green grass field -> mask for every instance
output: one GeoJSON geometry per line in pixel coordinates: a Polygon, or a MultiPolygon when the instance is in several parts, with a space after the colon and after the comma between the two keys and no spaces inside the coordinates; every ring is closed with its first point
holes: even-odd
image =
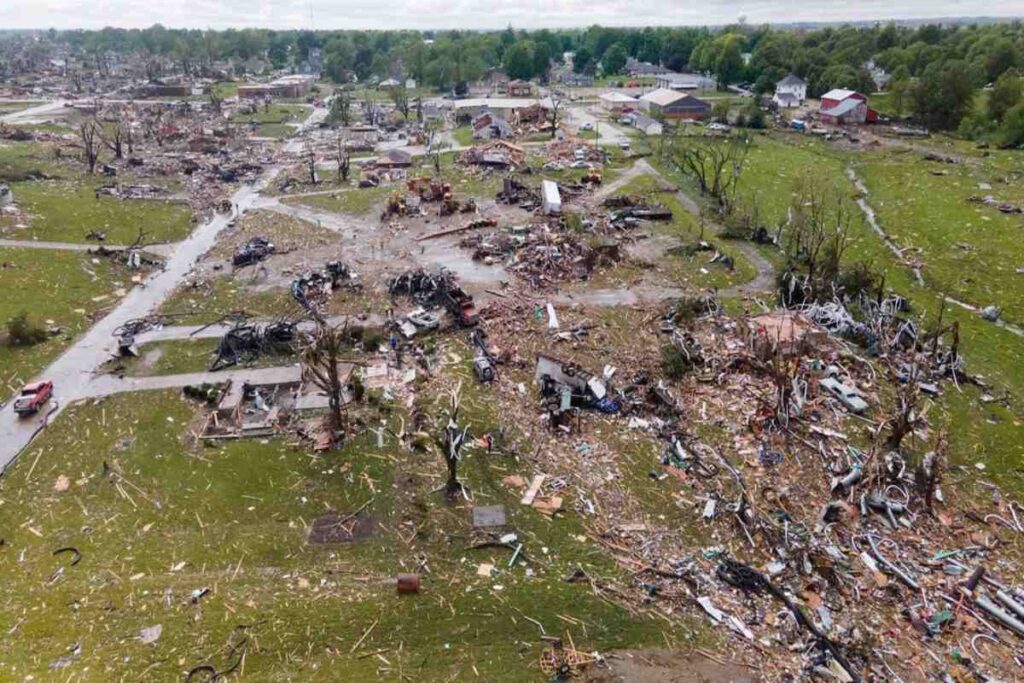
{"type": "Polygon", "coordinates": [[[397,188],[383,186],[370,188],[340,190],[335,193],[289,197],[281,201],[287,204],[297,204],[329,212],[359,216],[364,216],[370,214],[371,210],[382,204],[388,195],[397,188]]]}
{"type": "MultiPolygon", "coordinates": [[[[193,408],[172,392],[122,396],[73,408],[10,468],[0,484],[0,518],[12,567],[0,590],[1,646],[5,652],[0,677],[46,679],[52,662],[79,646],[61,677],[175,679],[202,663],[225,669],[241,654],[230,646],[248,636],[243,675],[260,681],[300,675],[303,680],[442,680],[450,677],[494,681],[545,680],[538,667],[542,632],[570,637],[584,651],[664,644],[671,638],[701,645],[709,642],[700,623],[679,632],[649,618],[636,618],[592,594],[589,585],[564,581],[578,566],[594,576],[617,576],[619,572],[582,534],[581,522],[572,511],[553,522],[518,502],[519,491],[500,484],[505,475],[525,470],[512,459],[469,448],[459,473],[479,504],[502,504],[526,551],[515,566],[507,566],[511,553],[504,549],[474,549],[469,506],[463,501],[447,504],[436,488],[443,480],[443,463],[436,453],[409,453],[387,435],[382,449],[368,431],[339,451],[314,458],[281,439],[246,440],[205,448],[182,442],[182,430],[194,420],[193,408]],[[348,515],[365,505],[378,530],[356,543],[325,547],[306,543],[311,522],[328,511],[348,515]],[[419,569],[423,578],[419,595],[396,595],[394,576],[419,569]],[[160,640],[148,646],[135,637],[144,627],[161,626],[160,640]],[[74,567],[54,549],[74,545],[83,557],[74,567]],[[497,566],[493,577],[477,575],[480,562],[497,566]],[[189,596],[205,587],[210,592],[193,604],[189,596]],[[62,475],[69,481],[67,491],[54,490],[62,475]]],[[[462,370],[469,390],[463,402],[474,436],[494,428],[497,418],[471,380],[467,354],[462,370]]]]}
{"type": "Polygon", "coordinates": [[[731,271],[719,265],[706,263],[715,252],[700,252],[688,253],[685,247],[694,245],[701,240],[700,222],[680,202],[675,193],[662,191],[654,178],[646,174],[638,177],[622,188],[616,195],[636,195],[664,205],[673,212],[673,220],[669,222],[651,222],[645,229],[656,235],[665,235],[679,240],[682,248],[665,252],[655,264],[658,272],[667,280],[666,284],[689,287],[696,290],[725,288],[750,281],[757,274],[754,266],[725,240],[718,239],[710,227],[706,228],[703,239],[713,242],[725,253],[733,257],[736,266],[731,271]]]}
{"type": "MultiPolygon", "coordinates": [[[[0,344],[0,364],[1,370],[0,397],[7,397],[54,359],[71,343],[72,339],[91,325],[91,317],[96,311],[109,307],[118,300],[113,294],[117,288],[130,288],[130,272],[102,257],[94,263],[92,258],[83,253],[0,247],[0,281],[7,295],[0,297],[0,323],[6,324],[9,319],[23,311],[29,312],[29,320],[38,325],[63,327],[64,332],[32,347],[12,347],[4,343],[0,344]]],[[[5,327],[1,336],[7,336],[5,327]]]]}
{"type": "Polygon", "coordinates": [[[253,114],[236,113],[230,118],[231,122],[253,129],[257,135],[261,137],[282,138],[287,137],[293,133],[295,129],[294,124],[300,123],[309,111],[308,107],[298,104],[288,104],[272,103],[268,106],[259,105],[253,114]]]}
{"type": "Polygon", "coordinates": [[[979,306],[994,304],[1003,308],[1008,319],[1024,323],[1024,278],[1015,270],[1024,266],[1024,252],[1019,248],[1024,224],[1020,216],[1001,213],[995,207],[969,201],[971,197],[992,195],[1000,199],[1020,201],[1020,185],[1011,180],[1000,182],[1001,174],[985,162],[949,165],[926,161],[916,152],[890,152],[865,158],[856,165],[857,174],[862,176],[869,191],[868,200],[876,211],[880,224],[901,247],[914,249],[914,256],[924,262],[923,274],[931,287],[979,306]],[[982,183],[990,185],[991,189],[982,189],[982,183]]]}
{"type": "MultiPolygon", "coordinates": [[[[107,233],[107,243],[115,245],[134,243],[140,229],[145,231],[147,242],[169,242],[184,239],[193,228],[191,208],[184,202],[160,200],[122,200],[106,196],[97,197],[96,188],[109,182],[133,182],[125,178],[110,179],[87,175],[84,168],[58,160],[49,146],[35,143],[10,143],[0,145],[0,182],[7,182],[13,191],[16,206],[27,214],[27,218],[0,217],[0,236],[11,239],[25,239],[82,243],[89,232],[98,231],[107,233]],[[20,222],[25,228],[16,227],[20,222]]],[[[171,191],[177,189],[174,182],[165,184],[171,191]]]]}
{"type": "Polygon", "coordinates": [[[160,307],[161,313],[182,315],[176,320],[180,324],[201,324],[215,321],[230,312],[243,310],[250,315],[262,317],[291,316],[300,315],[302,311],[286,287],[253,288],[248,286],[245,279],[248,274],[242,270],[238,276],[223,275],[212,278],[202,286],[194,288],[187,285],[178,288],[160,307]]]}
{"type": "Polygon", "coordinates": [[[470,146],[476,144],[477,141],[474,140],[472,136],[473,131],[471,127],[467,125],[463,125],[457,127],[451,131],[453,137],[458,144],[465,146],[470,146]]]}
{"type": "Polygon", "coordinates": [[[94,231],[105,232],[107,244],[133,244],[140,230],[146,231],[146,242],[172,242],[184,239],[193,228],[191,207],[182,202],[155,200],[122,200],[106,196],[96,197],[95,188],[103,183],[99,179],[81,178],[82,179],[49,181],[39,180],[16,183],[12,186],[17,206],[29,214],[28,228],[22,229],[6,229],[4,237],[19,239],[33,239],[46,241],[85,242],[87,233],[94,231]]]}

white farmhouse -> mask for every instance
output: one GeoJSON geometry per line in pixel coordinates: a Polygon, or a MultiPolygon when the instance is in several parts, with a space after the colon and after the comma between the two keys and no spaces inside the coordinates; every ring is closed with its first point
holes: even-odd
{"type": "Polygon", "coordinates": [[[807,85],[805,81],[793,74],[789,74],[783,79],[777,83],[773,100],[780,108],[792,108],[802,105],[806,99],[806,93],[807,85]]]}

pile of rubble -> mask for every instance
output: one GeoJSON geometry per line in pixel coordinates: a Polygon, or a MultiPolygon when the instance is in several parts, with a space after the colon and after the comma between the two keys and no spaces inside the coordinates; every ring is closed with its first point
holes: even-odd
{"type": "Polygon", "coordinates": [[[270,354],[281,355],[293,352],[296,339],[296,325],[295,321],[278,320],[264,325],[243,323],[236,325],[221,338],[215,351],[215,357],[208,370],[213,371],[237,365],[249,365],[257,361],[261,356],[270,354]]]}
{"type": "Polygon", "coordinates": [[[1006,680],[1021,656],[1015,637],[1024,637],[1024,592],[1015,584],[1014,566],[999,550],[1002,541],[1024,532],[1024,509],[986,482],[978,491],[958,491],[948,480],[948,439],[941,429],[929,430],[925,410],[912,407],[962,375],[957,350],[924,337],[900,319],[901,301],[878,302],[868,324],[879,361],[868,361],[841,338],[861,329],[844,307],[819,306],[734,319],[723,316],[711,302],[682,302],[661,318],[649,318],[647,330],[633,330],[630,350],[609,347],[610,326],[589,322],[583,311],[566,310],[561,321],[549,303],[543,332],[544,307],[495,301],[484,313],[488,335],[513,369],[535,359],[535,395],[503,376],[490,376],[505,424],[524,436],[519,453],[536,473],[523,499],[556,499],[583,518],[589,540],[605,549],[633,577],[627,586],[579,571],[572,578],[621,603],[652,608],[670,621],[683,611],[696,610],[758,654],[749,660],[769,680],[907,680],[939,673],[957,680],[1006,680]],[[622,470],[626,462],[601,435],[610,429],[639,454],[659,445],[648,466],[651,494],[670,501],[663,516],[641,515],[623,490],[639,493],[622,470]],[[602,352],[619,366],[591,372],[573,356],[600,357],[602,352]],[[679,354],[681,379],[668,377],[667,348],[679,354]],[[883,375],[891,375],[892,391],[882,391],[883,375]],[[546,349],[561,341],[557,356],[546,349]]]}
{"type": "Polygon", "coordinates": [[[440,321],[434,312],[440,309],[447,311],[458,326],[470,327],[477,323],[478,317],[473,298],[460,287],[453,273],[443,268],[436,272],[429,272],[422,269],[406,271],[388,281],[388,293],[393,297],[408,296],[421,307],[407,318],[408,325],[399,327],[406,336],[412,336],[420,329],[435,329],[440,321]]]}
{"type": "Polygon", "coordinates": [[[618,240],[573,231],[548,223],[541,224],[513,227],[504,230],[473,234],[463,239],[459,246],[472,250],[473,259],[489,264],[502,263],[506,270],[515,273],[539,290],[558,282],[586,280],[597,267],[617,261],[620,257],[618,240]]]}
{"type": "Polygon", "coordinates": [[[461,152],[458,157],[458,162],[465,165],[474,165],[505,169],[510,168],[520,169],[526,166],[526,154],[524,148],[500,139],[492,143],[474,146],[461,152]]]}
{"type": "Polygon", "coordinates": [[[361,288],[358,275],[345,264],[339,261],[329,261],[323,270],[315,271],[309,271],[298,276],[291,283],[291,293],[296,302],[315,320],[323,322],[324,318],[320,309],[327,301],[331,293],[336,290],[342,288],[355,291],[361,288]]]}

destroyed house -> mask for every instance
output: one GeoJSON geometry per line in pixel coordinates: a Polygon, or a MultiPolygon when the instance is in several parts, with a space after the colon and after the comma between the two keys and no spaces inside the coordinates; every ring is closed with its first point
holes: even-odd
{"type": "Polygon", "coordinates": [[[565,411],[575,403],[579,407],[587,407],[596,408],[604,412],[616,412],[621,406],[609,396],[609,391],[603,379],[586,371],[577,365],[563,361],[553,356],[538,353],[534,379],[541,387],[542,393],[549,395],[561,395],[560,409],[565,411]]]}
{"type": "Polygon", "coordinates": [[[461,158],[466,163],[504,168],[511,166],[520,167],[525,164],[525,150],[521,147],[502,140],[498,140],[489,144],[476,146],[466,150],[461,158]]]}
{"type": "Polygon", "coordinates": [[[507,85],[507,94],[511,97],[530,97],[533,92],[532,84],[526,81],[520,80],[511,80],[507,85]]]}
{"type": "Polygon", "coordinates": [[[474,118],[471,124],[473,131],[472,135],[473,139],[497,139],[513,137],[514,131],[511,125],[503,118],[489,111],[486,111],[474,118]]]}

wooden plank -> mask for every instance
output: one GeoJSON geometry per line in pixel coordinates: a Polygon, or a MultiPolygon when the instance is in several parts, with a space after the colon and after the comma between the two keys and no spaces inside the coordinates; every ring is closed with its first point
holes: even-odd
{"type": "Polygon", "coordinates": [[[544,474],[534,475],[531,483],[521,500],[521,504],[526,505],[531,505],[539,492],[542,485],[546,477],[544,474]]]}

